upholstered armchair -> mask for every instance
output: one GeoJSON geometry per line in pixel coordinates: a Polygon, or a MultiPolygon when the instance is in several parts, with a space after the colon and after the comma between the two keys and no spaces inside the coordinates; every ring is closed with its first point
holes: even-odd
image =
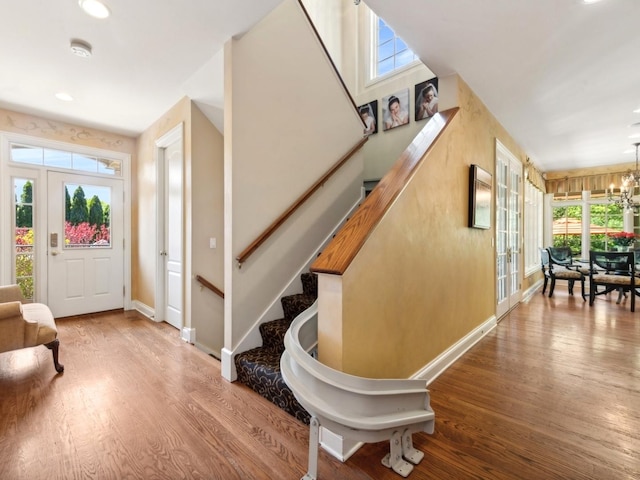
{"type": "Polygon", "coordinates": [[[59,373],[63,372],[64,366],[58,362],[59,342],[57,338],[57,328],[52,313],[46,305],[37,303],[25,303],[19,285],[10,285],[8,286],[0,286],[0,353],[25,348],[43,345],[52,350],[55,369],[59,373]]]}

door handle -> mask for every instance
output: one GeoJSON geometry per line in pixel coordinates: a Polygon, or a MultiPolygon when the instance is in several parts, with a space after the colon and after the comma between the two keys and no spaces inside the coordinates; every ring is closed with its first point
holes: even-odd
{"type": "Polygon", "coordinates": [[[56,256],[61,254],[63,253],[56,250],[52,250],[51,253],[52,256],[56,256]]]}
{"type": "Polygon", "coordinates": [[[158,253],[162,256],[166,256],[167,254],[167,252],[163,250],[158,253]]]}

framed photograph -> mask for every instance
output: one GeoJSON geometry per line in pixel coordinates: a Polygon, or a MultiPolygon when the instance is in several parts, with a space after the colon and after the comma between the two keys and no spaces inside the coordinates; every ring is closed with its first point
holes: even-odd
{"type": "Polygon", "coordinates": [[[358,107],[358,110],[364,124],[364,135],[370,135],[374,134],[378,132],[378,123],[377,119],[378,105],[378,100],[373,101],[358,107]]]}
{"type": "Polygon", "coordinates": [[[438,112],[438,79],[435,77],[431,79],[415,85],[415,92],[414,96],[415,100],[415,121],[428,119],[438,112]]]}
{"type": "Polygon", "coordinates": [[[409,123],[409,88],[407,88],[390,95],[382,98],[382,107],[383,129],[384,131],[392,129],[409,123]]]}
{"type": "Polygon", "coordinates": [[[473,164],[470,166],[469,179],[469,228],[491,229],[492,188],[492,175],[488,172],[477,165],[473,164]]]}

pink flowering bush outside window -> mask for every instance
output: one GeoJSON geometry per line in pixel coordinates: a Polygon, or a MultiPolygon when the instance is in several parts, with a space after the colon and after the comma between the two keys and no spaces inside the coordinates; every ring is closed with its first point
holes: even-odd
{"type": "Polygon", "coordinates": [[[107,247],[110,246],[110,229],[103,224],[99,226],[91,225],[87,222],[83,222],[77,225],[72,225],[68,220],[65,224],[65,247],[70,248],[76,247],[97,246],[107,247]]]}

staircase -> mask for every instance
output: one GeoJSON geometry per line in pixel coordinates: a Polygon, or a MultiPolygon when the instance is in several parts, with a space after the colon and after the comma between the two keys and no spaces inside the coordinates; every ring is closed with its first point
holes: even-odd
{"type": "Polygon", "coordinates": [[[284,336],[292,321],[302,312],[311,306],[317,298],[317,275],[310,273],[302,273],[301,278],[303,293],[286,296],[281,299],[284,314],[284,318],[264,323],[259,326],[263,345],[236,355],[235,362],[237,373],[237,380],[246,385],[305,424],[309,424],[310,417],[306,410],[298,403],[290,389],[283,380],[280,369],[280,359],[284,350],[284,336]]]}

